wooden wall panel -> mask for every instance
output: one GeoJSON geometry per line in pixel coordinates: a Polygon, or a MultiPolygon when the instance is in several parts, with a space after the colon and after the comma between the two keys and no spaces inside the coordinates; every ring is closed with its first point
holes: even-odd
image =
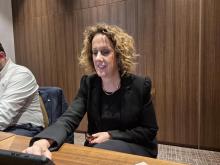
{"type": "Polygon", "coordinates": [[[172,143],[196,146],[198,143],[198,104],[197,100],[198,96],[198,77],[199,39],[199,0],[193,3],[190,0],[180,1],[165,0],[167,1],[155,1],[155,44],[154,42],[155,49],[155,84],[156,94],[155,98],[157,114],[160,127],[159,136],[159,140],[172,143]]]}
{"type": "Polygon", "coordinates": [[[201,58],[202,56],[201,63],[201,115],[200,138],[200,148],[209,148],[220,149],[220,119],[219,121],[220,113],[220,54],[220,1],[216,0],[203,0],[202,17],[202,37],[201,58]]]}
{"type": "MultiPolygon", "coordinates": [[[[200,141],[202,146],[217,146],[219,149],[219,132],[211,133],[214,137],[207,138],[205,134],[216,131],[220,132],[218,125],[217,118],[212,116],[219,116],[218,108],[219,90],[217,84],[219,77],[215,77],[219,72],[219,68],[217,64],[219,60],[219,45],[219,39],[216,37],[219,32],[219,24],[216,23],[219,18],[219,13],[217,0],[212,1],[198,0],[128,0],[16,0],[12,0],[16,57],[17,63],[24,65],[31,69],[35,75],[40,86],[58,86],[63,89],[69,104],[75,96],[79,86],[81,75],[84,74],[83,69],[78,66],[78,59],[82,46],[83,32],[86,26],[94,24],[98,22],[104,22],[118,25],[134,37],[138,54],[140,55],[137,59],[138,64],[134,73],[145,76],[147,75],[151,77],[155,91],[154,99],[159,126],[160,128],[158,138],[160,142],[193,146],[199,146],[200,141]],[[202,25],[201,23],[200,16],[204,17],[202,25]],[[212,109],[211,113],[207,113],[210,108],[212,109]],[[202,6],[205,10],[201,11],[202,6]]],[[[85,131],[87,124],[85,117],[78,130],[85,131]]]]}
{"type": "MultiPolygon", "coordinates": [[[[134,12],[135,18],[132,19],[129,23],[130,17],[127,18],[129,18],[127,22],[129,22],[127,25],[130,26],[134,26],[131,33],[134,37],[135,35],[136,42],[137,52],[140,56],[138,58],[138,63],[137,72],[142,75],[146,75],[150,77],[152,81],[154,87],[155,65],[155,10],[154,12],[155,6],[155,1],[151,1],[139,0],[137,4],[136,9],[134,12]],[[135,24],[136,26],[132,25],[135,24]]],[[[134,8],[135,4],[130,4],[130,8],[134,8]]],[[[128,16],[129,16],[129,11],[127,11],[128,16]]]]}

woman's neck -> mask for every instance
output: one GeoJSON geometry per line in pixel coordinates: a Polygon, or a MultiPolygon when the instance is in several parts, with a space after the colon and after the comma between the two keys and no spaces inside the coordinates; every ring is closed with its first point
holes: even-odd
{"type": "Polygon", "coordinates": [[[121,84],[121,79],[119,74],[115,75],[114,77],[108,78],[103,78],[102,81],[102,87],[104,91],[109,92],[114,92],[118,90],[120,88],[121,84]]]}

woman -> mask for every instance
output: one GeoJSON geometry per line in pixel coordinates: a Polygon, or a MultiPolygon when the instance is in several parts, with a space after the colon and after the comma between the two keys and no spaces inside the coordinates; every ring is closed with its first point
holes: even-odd
{"type": "Polygon", "coordinates": [[[84,115],[87,111],[88,117],[88,136],[84,145],[138,155],[153,157],[157,157],[157,147],[156,136],[158,128],[150,93],[151,89],[151,81],[147,78],[143,78],[129,73],[134,65],[135,53],[133,38],[123,31],[120,27],[104,24],[98,24],[85,29],[83,47],[79,60],[81,65],[88,71],[95,71],[95,73],[90,75],[84,75],[81,80],[80,88],[73,102],[66,112],[60,117],[56,123],[46,129],[31,140],[32,147],[27,148],[24,152],[44,155],[51,158],[51,151],[60,147],[63,143],[67,135],[76,129],[84,115]]]}

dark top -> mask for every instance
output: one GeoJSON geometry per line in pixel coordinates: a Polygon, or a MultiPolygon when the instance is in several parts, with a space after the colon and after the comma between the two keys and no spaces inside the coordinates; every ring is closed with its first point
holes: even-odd
{"type": "Polygon", "coordinates": [[[101,99],[102,99],[101,104],[101,116],[102,130],[104,131],[108,131],[118,129],[121,123],[120,122],[120,115],[121,103],[120,99],[121,89],[120,89],[111,95],[106,95],[103,90],[102,92],[101,99]]]}
{"type": "Polygon", "coordinates": [[[117,127],[106,119],[108,115],[103,116],[101,108],[107,103],[102,102],[102,85],[101,78],[97,74],[93,74],[88,76],[86,75],[82,77],[80,84],[80,88],[75,98],[72,103],[69,107],[67,111],[58,119],[56,123],[47,128],[31,140],[30,145],[32,145],[34,141],[38,140],[40,138],[45,138],[52,139],[56,142],[51,146],[50,150],[58,149],[63,143],[67,135],[72,133],[78,126],[84,115],[87,111],[88,121],[88,132],[90,134],[104,131],[108,130],[111,135],[112,139],[122,140],[126,142],[133,143],[146,147],[146,149],[153,153],[157,152],[157,147],[156,136],[158,129],[155,113],[151,98],[151,82],[149,78],[145,78],[131,74],[126,74],[121,78],[121,82],[120,95],[119,102],[113,105],[121,108],[116,108],[113,113],[116,114],[114,118],[115,122],[119,123],[117,127]],[[102,127],[104,122],[105,128],[102,127]]]}

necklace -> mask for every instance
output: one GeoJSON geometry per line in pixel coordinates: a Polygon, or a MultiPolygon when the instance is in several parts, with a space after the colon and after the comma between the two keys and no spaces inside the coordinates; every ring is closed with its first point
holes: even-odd
{"type": "Polygon", "coordinates": [[[116,92],[108,92],[103,89],[103,92],[107,95],[109,96],[110,95],[114,94],[116,92]]]}
{"type": "Polygon", "coordinates": [[[102,88],[104,93],[109,96],[109,95],[113,95],[121,86],[120,81],[115,91],[111,92],[106,91],[102,86],[102,88]]]}

